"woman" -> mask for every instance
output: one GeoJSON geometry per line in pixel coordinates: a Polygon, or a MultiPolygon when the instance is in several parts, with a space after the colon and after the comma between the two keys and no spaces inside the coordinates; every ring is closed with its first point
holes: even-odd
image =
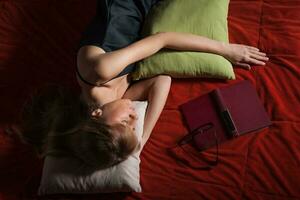
{"type": "Polygon", "coordinates": [[[250,64],[263,65],[268,59],[265,53],[260,52],[257,48],[238,44],[226,44],[203,37],[186,33],[162,32],[143,38],[139,38],[140,29],[145,16],[148,12],[159,0],[99,0],[97,6],[97,14],[84,33],[79,46],[77,57],[77,79],[81,89],[80,99],[73,96],[66,91],[52,88],[52,95],[48,92],[40,96],[41,98],[34,103],[29,103],[24,112],[23,133],[23,139],[36,145],[42,154],[60,155],[64,154],[73,155],[81,159],[86,163],[101,168],[109,167],[120,162],[125,159],[137,148],[143,148],[151,133],[157,121],[164,106],[170,88],[171,77],[162,75],[132,83],[130,74],[134,69],[134,63],[154,54],[163,48],[179,50],[208,52],[218,54],[225,57],[234,64],[249,70],[250,64]],[[144,128],[142,143],[138,147],[134,131],[137,116],[132,106],[133,100],[148,100],[148,105],[144,122],[144,128]],[[35,127],[31,126],[37,119],[48,123],[40,123],[35,127]],[[49,104],[39,103],[49,101],[49,104]]]}

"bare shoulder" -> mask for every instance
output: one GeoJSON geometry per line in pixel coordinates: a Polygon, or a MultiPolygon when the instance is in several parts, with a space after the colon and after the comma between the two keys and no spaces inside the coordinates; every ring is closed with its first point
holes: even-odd
{"type": "Polygon", "coordinates": [[[77,54],[79,58],[91,58],[97,55],[104,53],[106,53],[103,49],[97,46],[91,45],[84,45],[86,46],[83,46],[78,50],[78,54],[77,54]]]}
{"type": "Polygon", "coordinates": [[[91,45],[87,45],[82,47],[78,50],[77,57],[77,67],[80,74],[84,79],[90,82],[96,82],[98,77],[94,70],[94,65],[95,67],[97,60],[97,59],[95,58],[101,54],[107,53],[101,48],[96,46],[91,45]]]}
{"type": "Polygon", "coordinates": [[[96,57],[102,54],[106,53],[102,48],[95,46],[91,45],[87,45],[80,48],[77,54],[77,63],[79,70],[83,72],[89,68],[93,62],[95,62],[96,57]]]}

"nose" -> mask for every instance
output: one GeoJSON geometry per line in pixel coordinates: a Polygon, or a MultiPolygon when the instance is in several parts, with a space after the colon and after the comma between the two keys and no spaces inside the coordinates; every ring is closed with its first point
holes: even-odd
{"type": "Polygon", "coordinates": [[[133,108],[129,115],[130,118],[136,120],[138,118],[137,114],[133,108]]]}

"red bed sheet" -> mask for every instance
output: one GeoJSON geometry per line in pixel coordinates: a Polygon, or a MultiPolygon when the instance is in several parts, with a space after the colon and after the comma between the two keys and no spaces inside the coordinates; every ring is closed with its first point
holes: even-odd
{"type": "MultiPolygon", "coordinates": [[[[178,199],[220,199],[224,200],[241,199],[265,200],[300,199],[300,11],[300,0],[230,0],[228,21],[230,41],[234,43],[240,43],[255,46],[267,53],[270,60],[265,66],[254,66],[250,72],[235,67],[236,81],[223,81],[211,79],[173,79],[171,90],[164,110],[152,134],[141,155],[141,177],[142,193],[129,193],[82,195],[58,195],[40,198],[36,196],[42,171],[43,161],[37,158],[30,147],[22,144],[4,131],[8,124],[16,122],[23,102],[34,89],[48,83],[60,83],[79,90],[75,77],[76,49],[81,33],[95,12],[96,1],[67,0],[61,1],[43,0],[1,0],[0,5],[0,87],[1,91],[0,106],[0,200],[23,199],[122,199],[130,200],[137,199],[170,199],[174,200],[178,199]],[[215,88],[232,84],[241,80],[250,80],[255,87],[262,102],[273,123],[268,129],[246,135],[220,145],[219,164],[210,170],[193,169],[179,162],[168,152],[187,131],[184,125],[178,106],[190,99],[206,93],[215,88]]],[[[210,158],[214,153],[214,149],[209,149],[199,156],[210,158]]]]}

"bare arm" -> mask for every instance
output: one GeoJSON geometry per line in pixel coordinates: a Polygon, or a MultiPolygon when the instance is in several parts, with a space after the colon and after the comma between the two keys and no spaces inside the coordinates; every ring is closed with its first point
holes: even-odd
{"type": "Polygon", "coordinates": [[[123,98],[128,98],[132,100],[148,100],[148,105],[145,116],[144,124],[144,128],[141,147],[143,148],[146,142],[149,138],[154,127],[164,107],[169,91],[171,83],[171,77],[163,75],[161,75],[153,78],[144,80],[136,83],[129,88],[124,95],[123,98]]]}
{"type": "Polygon", "coordinates": [[[267,59],[266,55],[254,47],[244,45],[228,44],[203,37],[202,36],[185,33],[171,32],[166,32],[164,33],[159,33],[149,36],[130,45],[124,48],[111,52],[100,54],[94,58],[96,63],[94,69],[102,82],[109,80],[114,77],[130,64],[141,60],[154,54],[163,48],[168,48],[177,50],[194,51],[198,51],[218,54],[225,57],[233,63],[248,69],[249,64],[254,64],[263,65],[267,59]]]}
{"type": "Polygon", "coordinates": [[[201,36],[190,34],[185,33],[169,32],[159,33],[149,36],[138,41],[124,48],[115,51],[102,54],[97,58],[98,62],[95,69],[96,73],[102,78],[102,81],[106,81],[114,77],[128,65],[148,57],[154,54],[163,48],[169,48],[179,50],[199,51],[208,52],[219,54],[223,54],[224,50],[224,47],[222,43],[201,36]]]}

